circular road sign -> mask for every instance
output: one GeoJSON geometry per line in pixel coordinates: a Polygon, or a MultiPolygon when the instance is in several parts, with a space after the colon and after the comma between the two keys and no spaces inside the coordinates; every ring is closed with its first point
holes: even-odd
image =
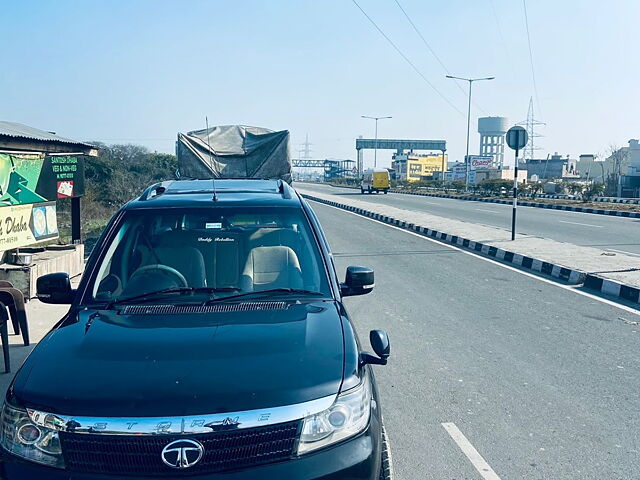
{"type": "Polygon", "coordinates": [[[507,131],[506,137],[506,141],[509,147],[514,150],[520,150],[527,144],[528,140],[528,134],[525,128],[521,126],[514,126],[507,131]]]}

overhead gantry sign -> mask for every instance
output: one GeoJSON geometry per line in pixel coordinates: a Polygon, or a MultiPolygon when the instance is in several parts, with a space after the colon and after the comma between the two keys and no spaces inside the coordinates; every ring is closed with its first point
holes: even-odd
{"type": "Polygon", "coordinates": [[[444,157],[446,150],[446,141],[442,140],[419,140],[397,139],[368,139],[356,138],[357,166],[359,175],[362,175],[363,169],[363,154],[362,150],[367,149],[380,149],[395,150],[400,154],[406,150],[441,151],[444,157]]]}

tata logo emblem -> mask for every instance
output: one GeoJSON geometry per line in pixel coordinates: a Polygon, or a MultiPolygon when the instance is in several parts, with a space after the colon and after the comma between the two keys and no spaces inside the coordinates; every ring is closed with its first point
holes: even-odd
{"type": "Polygon", "coordinates": [[[204,447],[198,441],[187,439],[181,439],[169,443],[164,448],[161,453],[162,460],[167,466],[178,469],[185,469],[193,466],[199,462],[202,458],[204,453],[204,447]]]}

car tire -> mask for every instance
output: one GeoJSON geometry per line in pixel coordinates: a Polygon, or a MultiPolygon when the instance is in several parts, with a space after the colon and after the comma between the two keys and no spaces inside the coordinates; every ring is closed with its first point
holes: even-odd
{"type": "Polygon", "coordinates": [[[384,190],[384,194],[387,194],[389,192],[386,190],[384,190]]]}
{"type": "Polygon", "coordinates": [[[390,446],[385,427],[383,424],[382,429],[381,458],[381,464],[380,469],[379,480],[392,480],[395,478],[393,469],[392,456],[390,446]]]}

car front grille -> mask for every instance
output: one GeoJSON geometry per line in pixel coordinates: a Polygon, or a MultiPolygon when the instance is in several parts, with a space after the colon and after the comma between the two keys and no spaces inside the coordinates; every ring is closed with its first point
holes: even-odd
{"type": "Polygon", "coordinates": [[[294,454],[296,442],[301,428],[301,421],[285,423],[253,428],[228,430],[203,434],[187,435],[164,434],[160,435],[118,435],[59,432],[62,450],[67,468],[72,472],[85,473],[133,475],[154,475],[152,476],[203,474],[244,468],[266,463],[288,459],[294,454]],[[204,453],[200,461],[191,467],[183,469],[176,469],[166,465],[161,458],[162,451],[170,442],[181,439],[197,440],[204,448],[204,453]]]}

